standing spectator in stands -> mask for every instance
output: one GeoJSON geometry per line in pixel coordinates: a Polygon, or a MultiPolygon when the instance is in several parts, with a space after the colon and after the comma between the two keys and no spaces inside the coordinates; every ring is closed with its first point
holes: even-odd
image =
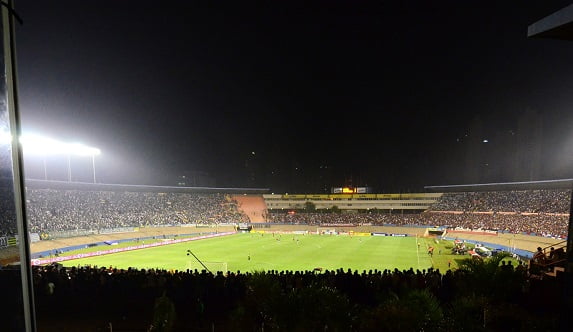
{"type": "Polygon", "coordinates": [[[549,256],[548,254],[549,261],[553,261],[555,258],[555,251],[554,247],[551,247],[550,249],[549,256]]]}
{"type": "Polygon", "coordinates": [[[537,250],[532,259],[533,262],[537,264],[544,264],[546,260],[546,257],[544,253],[543,252],[541,247],[538,247],[537,250]]]}

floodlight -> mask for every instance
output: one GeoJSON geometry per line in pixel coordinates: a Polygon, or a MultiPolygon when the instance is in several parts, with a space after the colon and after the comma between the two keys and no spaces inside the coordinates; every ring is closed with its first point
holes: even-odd
{"type": "Polygon", "coordinates": [[[20,136],[20,142],[22,145],[24,153],[28,154],[47,155],[65,155],[88,156],[94,156],[102,153],[99,149],[91,147],[78,143],[65,143],[46,137],[35,135],[20,136]]]}
{"type": "MultiPolygon", "coordinates": [[[[96,183],[96,173],[95,156],[101,155],[101,150],[97,148],[84,145],[80,143],[66,143],[50,138],[33,134],[20,135],[19,142],[24,155],[38,155],[43,157],[44,179],[47,180],[46,156],[51,155],[62,155],[67,157],[68,181],[72,180],[71,171],[71,165],[70,160],[71,156],[91,157],[92,161],[93,178],[93,182],[96,183]]],[[[12,135],[4,128],[0,128],[0,144],[10,144],[12,141],[12,135]]]]}
{"type": "Polygon", "coordinates": [[[72,144],[67,144],[66,149],[67,147],[68,154],[76,155],[81,156],[93,156],[101,154],[101,152],[98,148],[89,147],[79,143],[74,143],[72,144]]]}
{"type": "Polygon", "coordinates": [[[22,145],[23,152],[26,154],[46,155],[63,154],[67,154],[66,144],[50,138],[34,135],[20,136],[20,142],[22,145]]]}

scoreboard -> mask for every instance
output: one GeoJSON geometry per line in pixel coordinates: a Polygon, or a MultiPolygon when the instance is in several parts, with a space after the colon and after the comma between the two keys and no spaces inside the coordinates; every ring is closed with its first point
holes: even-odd
{"type": "Polygon", "coordinates": [[[364,194],[372,192],[370,187],[332,187],[331,189],[331,193],[336,194],[364,194]]]}

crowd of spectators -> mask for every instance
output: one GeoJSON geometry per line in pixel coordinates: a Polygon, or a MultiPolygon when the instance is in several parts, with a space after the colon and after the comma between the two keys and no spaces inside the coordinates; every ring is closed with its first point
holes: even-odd
{"type": "Polygon", "coordinates": [[[297,213],[293,214],[281,213],[268,213],[268,222],[292,224],[329,225],[344,224],[350,224],[358,226],[363,225],[421,226],[426,226],[430,227],[443,226],[451,228],[456,228],[492,230],[504,232],[534,234],[540,236],[565,238],[567,234],[568,216],[564,215],[536,214],[526,215],[493,213],[489,214],[469,213],[439,213],[429,211],[418,214],[360,213],[297,213]]]}
{"type": "Polygon", "coordinates": [[[490,214],[474,214],[470,213],[456,214],[448,214],[424,213],[425,217],[433,222],[437,225],[447,225],[453,228],[458,227],[469,229],[478,229],[493,230],[517,234],[524,233],[539,236],[562,238],[566,238],[567,234],[568,222],[569,217],[565,215],[534,214],[530,215],[516,214],[502,214],[498,213],[490,214]]]}
{"type": "Polygon", "coordinates": [[[446,226],[450,228],[482,229],[513,233],[523,233],[541,236],[565,238],[567,234],[570,191],[560,190],[531,190],[527,191],[452,193],[445,194],[427,211],[420,213],[405,213],[385,211],[372,211],[349,213],[305,213],[301,211],[293,213],[277,212],[267,213],[267,222],[294,224],[329,225],[336,224],[370,225],[421,226],[446,226]]]}
{"type": "Polygon", "coordinates": [[[511,191],[468,192],[450,193],[445,193],[431,208],[431,210],[440,211],[464,211],[468,212],[475,211],[502,212],[531,213],[569,213],[571,198],[571,190],[533,190],[511,191]]]}
{"type": "Polygon", "coordinates": [[[441,215],[437,213],[429,214],[434,219],[442,223],[452,220],[451,226],[475,229],[479,228],[503,231],[513,233],[525,233],[551,237],[566,238],[571,200],[571,190],[554,190],[495,191],[487,192],[472,192],[446,193],[430,208],[429,212],[436,211],[450,212],[441,215]]]}
{"type": "Polygon", "coordinates": [[[374,270],[364,271],[336,270],[317,273],[309,270],[305,271],[230,272],[226,274],[193,270],[181,271],[122,269],[111,268],[46,266],[34,267],[33,277],[36,302],[38,309],[38,326],[59,319],[67,319],[68,328],[75,323],[98,321],[107,326],[113,320],[117,327],[123,321],[125,325],[136,325],[142,330],[165,323],[176,330],[257,330],[262,328],[272,330],[373,330],[475,330],[476,326],[488,326],[488,330],[520,329],[528,324],[536,324],[550,331],[556,317],[541,311],[531,285],[522,266],[513,266],[504,264],[479,282],[474,281],[485,276],[467,269],[450,270],[443,274],[436,270],[374,270]],[[489,304],[487,321],[480,315],[474,315],[473,311],[483,312],[484,302],[489,304]],[[62,315],[67,312],[74,312],[74,319],[62,315]],[[495,310],[495,308],[513,308],[510,310],[495,310]]]}
{"type": "MultiPolygon", "coordinates": [[[[11,146],[7,142],[3,141],[1,136],[9,131],[5,126],[7,119],[1,118],[0,121],[0,237],[16,235],[17,231],[15,209],[13,202],[12,162],[11,155],[11,146]]],[[[7,115],[0,110],[0,118],[7,115]]]]}
{"type": "MultiPolygon", "coordinates": [[[[93,230],[128,227],[239,222],[248,222],[248,217],[239,211],[235,202],[223,194],[96,191],[41,189],[28,189],[26,193],[29,230],[35,233],[93,230]]],[[[409,225],[458,227],[474,229],[485,229],[516,233],[522,233],[565,238],[567,231],[570,190],[529,190],[525,191],[476,192],[446,193],[427,211],[415,214],[378,211],[371,211],[356,213],[277,213],[273,211],[265,215],[268,222],[277,223],[323,225],[342,224],[365,225],[391,225],[402,226],[409,225]]],[[[4,188],[0,192],[2,196],[0,200],[2,215],[0,222],[0,236],[16,234],[14,208],[9,197],[13,194],[4,188]]]]}
{"type": "Polygon", "coordinates": [[[106,229],[122,227],[130,227],[193,224],[211,224],[241,222],[248,218],[238,211],[236,203],[223,194],[134,192],[62,190],[44,189],[28,189],[26,193],[29,230],[38,233],[58,231],[91,230],[106,229]]]}
{"type": "Polygon", "coordinates": [[[425,225],[434,225],[430,219],[424,217],[424,214],[414,213],[407,214],[395,213],[394,214],[381,211],[376,212],[360,213],[323,213],[319,212],[307,213],[267,213],[267,221],[274,223],[296,224],[323,225],[350,224],[358,226],[365,225],[391,225],[402,226],[425,225]]]}
{"type": "Polygon", "coordinates": [[[11,183],[8,184],[0,180],[0,185],[3,185],[0,188],[0,236],[11,236],[17,233],[15,209],[13,198],[13,192],[11,183]]]}

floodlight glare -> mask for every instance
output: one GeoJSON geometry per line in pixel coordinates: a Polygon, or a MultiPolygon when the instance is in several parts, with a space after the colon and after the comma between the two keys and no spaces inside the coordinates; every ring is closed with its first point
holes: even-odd
{"type": "MultiPolygon", "coordinates": [[[[72,180],[71,164],[70,160],[71,156],[91,157],[92,161],[93,178],[93,182],[96,183],[96,171],[95,156],[101,155],[101,150],[94,147],[90,147],[80,143],[65,143],[54,139],[32,134],[20,135],[19,142],[24,155],[37,155],[42,156],[43,160],[44,174],[44,180],[48,180],[46,162],[46,156],[51,155],[60,155],[67,156],[67,161],[68,181],[72,180]]],[[[0,144],[10,144],[12,141],[12,135],[3,128],[0,128],[0,144]]]]}
{"type": "Polygon", "coordinates": [[[49,155],[65,155],[88,156],[95,156],[101,154],[100,150],[96,148],[87,146],[79,143],[65,143],[49,138],[35,135],[20,136],[20,142],[22,146],[24,154],[49,155]]]}
{"type": "Polygon", "coordinates": [[[96,148],[86,146],[82,144],[76,143],[72,144],[68,144],[67,147],[69,154],[81,156],[93,156],[101,154],[100,150],[96,148]]]}
{"type": "Polygon", "coordinates": [[[25,154],[46,155],[67,154],[66,144],[55,140],[50,138],[43,137],[35,135],[20,136],[20,142],[22,146],[23,151],[25,154]]]}

